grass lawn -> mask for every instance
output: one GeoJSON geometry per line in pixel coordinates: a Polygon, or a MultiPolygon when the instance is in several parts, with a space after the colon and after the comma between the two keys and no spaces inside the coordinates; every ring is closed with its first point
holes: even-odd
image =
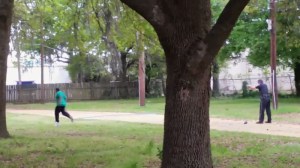
{"type": "Polygon", "coordinates": [[[139,124],[131,124],[119,122],[112,122],[88,120],[77,120],[73,123],[62,117],[61,127],[54,127],[53,121],[53,117],[46,117],[26,115],[14,115],[8,114],[8,125],[9,131],[12,136],[11,139],[0,140],[0,167],[64,167],[71,168],[82,167],[87,168],[91,167],[110,168],[123,168],[141,167],[147,164],[148,161],[160,160],[155,155],[158,147],[161,142],[162,126],[139,124]]]}
{"type": "MultiPolygon", "coordinates": [[[[211,102],[210,109],[210,113],[212,117],[230,118],[243,119],[251,119],[255,120],[258,119],[259,107],[260,102],[259,99],[220,99],[222,100],[213,99],[211,102]]],[[[271,103],[272,118],[276,121],[286,120],[287,119],[280,116],[288,114],[298,114],[299,116],[300,117],[300,99],[298,98],[286,98],[284,99],[280,99],[279,102],[279,106],[278,110],[274,110],[272,109],[272,105],[271,103]]],[[[296,123],[300,123],[300,118],[299,119],[295,119],[291,118],[287,120],[289,120],[296,123]]]]}
{"type": "MultiPolygon", "coordinates": [[[[7,117],[8,129],[13,138],[7,139],[0,139],[0,167],[8,168],[15,167],[64,167],[68,168],[83,167],[88,168],[92,167],[107,168],[158,168],[161,160],[156,156],[158,152],[157,148],[161,148],[163,127],[159,125],[137,124],[132,123],[86,120],[78,120],[74,123],[70,123],[69,120],[62,118],[61,127],[54,127],[52,117],[48,117],[25,115],[17,115],[9,113],[7,117]]],[[[230,168],[234,167],[241,168],[255,168],[259,167],[266,168],[298,168],[300,165],[300,138],[292,138],[240,133],[212,131],[211,136],[212,151],[214,167],[221,168],[230,168]]]]}
{"type": "MultiPolygon", "coordinates": [[[[88,111],[111,112],[134,112],[139,113],[143,112],[150,113],[159,113],[163,114],[165,105],[165,101],[164,98],[153,98],[151,99],[147,99],[145,107],[140,107],[137,99],[123,100],[106,100],[92,101],[70,102],[67,108],[70,111],[75,110],[88,111]]],[[[211,99],[210,112],[211,117],[231,118],[240,119],[255,120],[258,118],[259,102],[259,98],[245,99],[211,99]]],[[[286,120],[286,118],[278,117],[282,114],[299,113],[300,115],[300,99],[294,98],[279,99],[279,110],[272,110],[272,114],[275,120],[286,120]]],[[[46,109],[53,110],[55,105],[54,103],[48,103],[44,104],[28,104],[22,105],[8,104],[7,107],[17,109],[46,109]]],[[[300,122],[300,118],[298,117],[295,118],[291,117],[287,120],[296,120],[292,122],[300,122]]]]}
{"type": "MultiPolygon", "coordinates": [[[[110,100],[88,101],[84,101],[68,102],[68,110],[89,111],[110,112],[144,112],[159,113],[163,113],[165,104],[164,102],[164,98],[157,98],[155,99],[147,99],[145,107],[141,107],[140,108],[138,99],[118,100],[110,100]]],[[[44,104],[7,104],[7,108],[24,109],[44,109],[53,110],[56,104],[52,103],[46,103],[44,104]]]]}

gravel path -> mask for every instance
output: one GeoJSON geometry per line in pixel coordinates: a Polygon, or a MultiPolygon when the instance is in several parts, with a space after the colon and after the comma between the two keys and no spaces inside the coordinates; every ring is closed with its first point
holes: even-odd
{"type": "MultiPolygon", "coordinates": [[[[274,122],[271,124],[256,124],[255,121],[248,121],[246,125],[243,120],[235,120],[215,118],[210,118],[210,125],[211,129],[216,130],[224,131],[245,132],[255,133],[262,134],[276,135],[294,137],[300,137],[300,124],[296,124],[278,123],[274,122]]],[[[119,113],[113,112],[89,112],[77,111],[73,111],[69,113],[71,113],[74,118],[76,124],[77,119],[94,120],[103,120],[120,121],[140,123],[159,124],[163,124],[164,116],[159,114],[141,113],[123,113],[117,112],[119,113]]],[[[7,109],[7,113],[24,114],[36,115],[49,116],[54,117],[54,112],[51,110],[19,110],[7,109]]]]}

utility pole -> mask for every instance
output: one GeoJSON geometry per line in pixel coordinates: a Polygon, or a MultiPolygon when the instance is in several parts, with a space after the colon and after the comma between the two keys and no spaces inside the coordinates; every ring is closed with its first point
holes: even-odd
{"type": "Polygon", "coordinates": [[[271,71],[271,75],[272,93],[273,94],[272,99],[273,109],[277,110],[278,108],[278,93],[277,84],[276,69],[277,51],[276,32],[276,1],[274,0],[270,0],[270,21],[269,21],[271,25],[269,25],[270,27],[270,34],[271,38],[270,47],[270,55],[271,71]]]}
{"type": "Polygon", "coordinates": [[[143,34],[141,32],[137,31],[136,35],[138,48],[139,64],[139,102],[140,106],[145,106],[145,54],[143,40],[143,34]]]}

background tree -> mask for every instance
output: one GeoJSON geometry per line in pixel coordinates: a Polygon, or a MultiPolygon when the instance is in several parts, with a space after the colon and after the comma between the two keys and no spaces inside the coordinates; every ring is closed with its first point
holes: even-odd
{"type": "Polygon", "coordinates": [[[9,134],[7,130],[6,119],[6,82],[7,62],[7,58],[9,51],[10,27],[11,28],[12,17],[13,5],[14,1],[12,0],[1,0],[0,3],[0,55],[0,87],[1,91],[0,96],[0,138],[5,138],[9,137],[9,134]]]}
{"type": "Polygon", "coordinates": [[[167,68],[167,86],[164,133],[163,154],[162,167],[170,167],[174,168],[179,167],[212,167],[210,147],[209,120],[210,73],[211,65],[215,57],[230,33],[238,17],[249,0],[230,0],[223,11],[215,25],[211,29],[211,7],[210,0],[146,0],[142,3],[138,0],[121,0],[144,17],[154,28],[158,36],[166,56],[167,68]]]}
{"type": "MultiPolygon", "coordinates": [[[[269,66],[270,62],[270,33],[268,29],[268,25],[266,21],[269,19],[269,10],[267,1],[255,0],[257,1],[251,1],[245,11],[241,16],[241,18],[238,22],[237,25],[233,31],[228,43],[224,46],[228,46],[230,48],[223,47],[227,53],[238,50],[242,51],[248,48],[250,52],[248,57],[247,57],[251,64],[258,67],[265,68],[269,66]],[[230,43],[230,39],[235,41],[238,43],[230,43]],[[257,36],[249,36],[249,34],[254,34],[257,36]]],[[[300,19],[299,21],[300,14],[299,7],[296,0],[281,0],[277,2],[277,64],[282,66],[291,68],[294,72],[295,80],[296,93],[299,97],[300,93],[300,86],[299,58],[299,29],[300,19]]],[[[223,53],[223,48],[220,52],[223,53]]]]}
{"type": "MultiPolygon", "coordinates": [[[[251,64],[255,66],[263,68],[269,66],[270,62],[270,33],[268,29],[268,25],[266,21],[269,19],[269,10],[267,1],[256,0],[251,2],[245,11],[237,25],[241,25],[245,29],[236,29],[232,32],[232,36],[235,40],[240,42],[240,44],[233,45],[237,48],[249,49],[249,56],[247,57],[251,64]],[[249,36],[249,34],[255,34],[255,36],[249,36]]],[[[294,70],[296,91],[298,96],[300,95],[300,63],[300,53],[299,45],[300,31],[299,27],[300,23],[299,19],[300,15],[299,7],[297,5],[297,1],[293,0],[281,0],[277,2],[277,64],[285,67],[289,67],[294,70]]]]}
{"type": "MultiPolygon", "coordinates": [[[[149,52],[154,53],[159,48],[161,49],[156,36],[152,27],[135,13],[125,6],[120,4],[120,0],[78,0],[74,1],[68,0],[39,1],[33,0],[16,0],[18,9],[16,17],[16,25],[20,31],[19,36],[21,47],[21,52],[31,56],[31,59],[22,60],[28,62],[35,62],[38,66],[40,63],[41,24],[40,20],[43,19],[44,35],[44,45],[46,58],[45,63],[50,65],[54,62],[58,61],[66,64],[70,75],[73,82],[87,82],[91,81],[98,82],[102,77],[108,80],[129,81],[129,73],[135,80],[137,71],[132,68],[137,62],[136,49],[136,41],[135,32],[139,29],[143,29],[145,37],[145,47],[149,52]],[[128,73],[129,69],[132,72],[128,73]]],[[[12,39],[17,42],[16,38],[12,39]]]]}
{"type": "MultiPolygon", "coordinates": [[[[253,10],[251,10],[251,6],[253,6],[257,5],[258,1],[251,1],[247,7],[246,8],[245,12],[241,14],[240,18],[236,24],[230,36],[224,43],[221,49],[213,63],[212,68],[212,75],[213,81],[212,96],[217,97],[220,95],[219,80],[220,69],[224,67],[226,61],[231,60],[240,59],[242,55],[243,51],[244,53],[248,46],[245,39],[249,38],[249,32],[248,22],[253,22],[248,18],[249,13],[253,12],[253,10]]],[[[215,1],[211,1],[212,5],[213,24],[217,21],[218,17],[222,11],[227,2],[226,0],[213,0],[215,1]]],[[[256,28],[257,25],[253,25],[255,26],[251,26],[251,28],[256,28]]],[[[255,36],[250,36],[250,37],[254,37],[255,36]]]]}
{"type": "MultiPolygon", "coordinates": [[[[160,55],[150,54],[151,53],[146,53],[146,65],[145,69],[146,79],[146,95],[152,96],[151,95],[152,93],[150,92],[154,92],[159,89],[156,85],[157,88],[151,88],[151,83],[153,79],[160,79],[161,83],[162,81],[162,85],[161,87],[163,90],[163,91],[165,90],[164,81],[164,75],[166,71],[165,68],[165,62],[164,58],[160,55]]],[[[155,96],[157,96],[156,94],[155,96]]]]}
{"type": "MultiPolygon", "coordinates": [[[[156,34],[151,25],[143,19],[136,13],[131,10],[127,6],[122,14],[123,15],[119,25],[117,25],[124,28],[120,29],[120,34],[116,36],[118,46],[128,46],[129,44],[133,44],[132,51],[131,63],[137,63],[138,59],[138,55],[136,55],[138,47],[137,44],[135,34],[134,32],[142,32],[144,48],[145,52],[145,67],[146,83],[145,81],[146,87],[146,95],[151,95],[151,88],[150,86],[152,79],[160,79],[164,82],[163,74],[165,73],[165,65],[164,54],[162,49],[160,45],[156,34]],[[127,24],[130,23],[130,26],[127,24]]],[[[134,73],[133,77],[131,74],[131,79],[137,79],[137,73],[138,67],[136,66],[130,70],[133,75],[134,73]]]]}
{"type": "MultiPolygon", "coordinates": [[[[230,54],[222,52],[224,50],[221,50],[213,62],[212,67],[212,78],[213,82],[212,91],[212,96],[214,97],[218,97],[220,96],[220,92],[219,77],[220,71],[222,64],[226,61],[230,54]]],[[[211,0],[212,16],[212,24],[215,24],[217,21],[218,17],[222,11],[222,10],[225,6],[227,2],[226,0],[213,0],[212,2],[211,0]]],[[[224,48],[223,46],[222,48],[224,48]]]]}
{"type": "Polygon", "coordinates": [[[278,9],[277,21],[278,23],[278,39],[277,37],[278,44],[278,56],[281,61],[283,65],[285,65],[293,69],[294,73],[295,81],[296,95],[300,97],[300,28],[299,30],[300,24],[300,12],[299,7],[300,9],[299,1],[295,0],[281,0],[277,2],[278,9]]]}
{"type": "MultiPolygon", "coordinates": [[[[38,67],[40,64],[40,46],[43,39],[45,55],[45,63],[49,65],[57,61],[69,64],[81,65],[81,68],[77,68],[75,72],[70,72],[70,75],[74,81],[82,81],[90,78],[91,74],[96,75],[95,71],[90,71],[95,68],[83,69],[89,67],[89,57],[94,57],[98,54],[99,40],[94,39],[98,34],[89,27],[93,26],[90,23],[91,18],[86,6],[84,2],[79,0],[74,2],[74,1],[65,0],[57,1],[58,0],[50,1],[20,0],[16,1],[17,9],[23,9],[25,6],[25,12],[16,16],[16,23],[18,23],[21,37],[19,38],[22,45],[21,50],[31,57],[32,61],[36,63],[38,67]],[[75,62],[70,61],[85,60],[80,64],[75,62]],[[81,59],[70,59],[74,57],[81,57],[81,59]],[[43,28],[43,32],[40,29],[43,28]],[[43,33],[43,37],[40,35],[43,33]]],[[[19,13],[24,10],[16,10],[19,13]]],[[[104,67],[100,63],[98,66],[104,67]]]]}
{"type": "Polygon", "coordinates": [[[24,4],[18,3],[18,0],[16,0],[14,3],[14,11],[12,21],[12,29],[13,33],[11,33],[11,41],[13,42],[12,45],[13,50],[16,52],[16,56],[17,60],[15,63],[17,65],[18,71],[18,80],[19,82],[22,81],[21,74],[21,46],[22,34],[21,30],[22,24],[22,19],[25,14],[26,16],[26,6],[25,8],[24,4]]]}

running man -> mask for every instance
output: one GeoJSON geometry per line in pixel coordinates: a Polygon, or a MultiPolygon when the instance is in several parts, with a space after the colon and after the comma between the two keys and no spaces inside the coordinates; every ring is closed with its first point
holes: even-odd
{"type": "Polygon", "coordinates": [[[73,117],[67,112],[65,110],[67,103],[67,98],[64,92],[60,91],[60,89],[58,88],[56,88],[56,93],[55,97],[57,105],[56,104],[55,113],[55,126],[59,126],[59,114],[61,111],[63,115],[67,117],[73,122],[73,117]]]}

